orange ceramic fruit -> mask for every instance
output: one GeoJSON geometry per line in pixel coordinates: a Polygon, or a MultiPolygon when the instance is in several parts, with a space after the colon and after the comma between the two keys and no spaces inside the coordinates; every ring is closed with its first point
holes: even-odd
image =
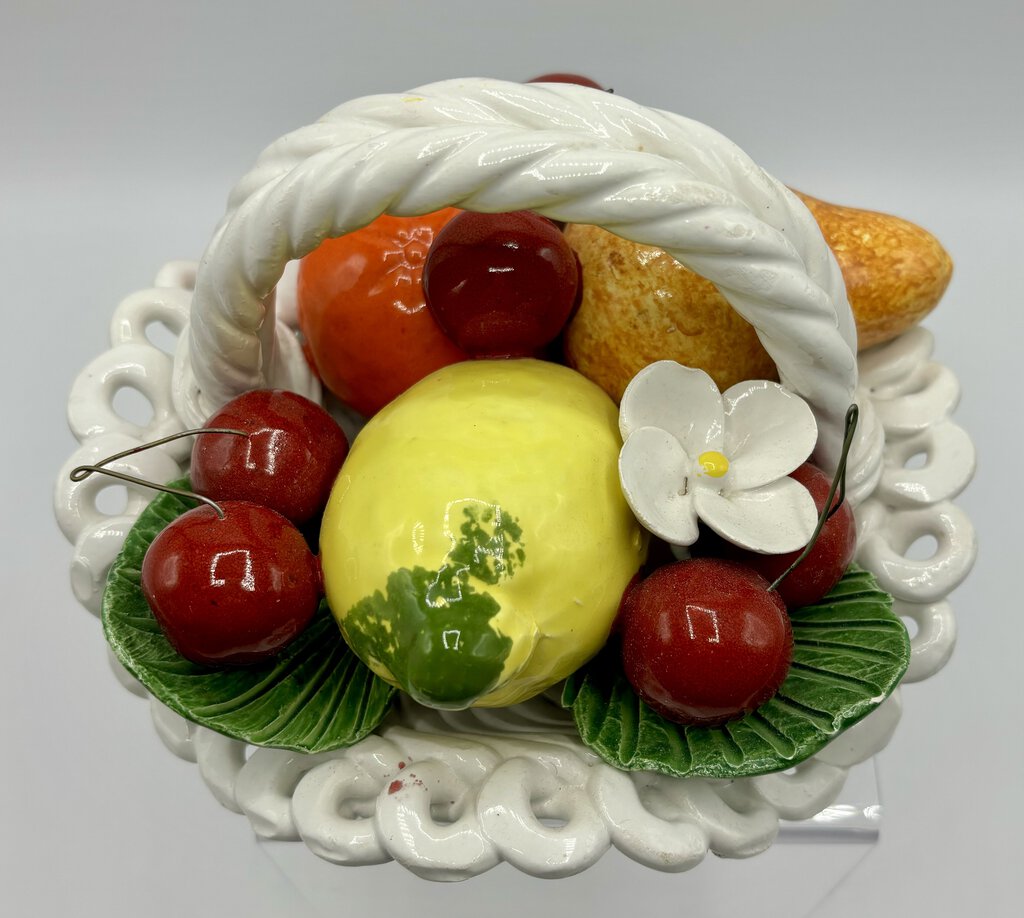
{"type": "Polygon", "coordinates": [[[306,351],[327,388],[362,415],[372,415],[411,385],[442,367],[468,358],[440,329],[426,305],[421,272],[433,239],[444,224],[459,212],[454,207],[415,217],[381,216],[364,228],[325,242],[301,261],[298,277],[298,320],[306,342],[306,351]]]}

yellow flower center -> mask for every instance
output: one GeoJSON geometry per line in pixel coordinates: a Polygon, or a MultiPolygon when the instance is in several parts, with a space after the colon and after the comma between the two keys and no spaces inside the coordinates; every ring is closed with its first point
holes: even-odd
{"type": "Polygon", "coordinates": [[[721,478],[728,472],[729,466],[729,461],[721,452],[715,451],[707,451],[699,455],[697,462],[703,471],[702,473],[715,478],[721,478]]]}

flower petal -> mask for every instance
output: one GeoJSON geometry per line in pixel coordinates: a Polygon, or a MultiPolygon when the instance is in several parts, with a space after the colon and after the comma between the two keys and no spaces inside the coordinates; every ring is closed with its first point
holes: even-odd
{"type": "Polygon", "coordinates": [[[796,481],[786,476],[772,483],[753,490],[718,492],[708,488],[696,488],[693,494],[698,516],[721,536],[742,547],[763,553],[774,554],[802,549],[810,539],[817,521],[817,513],[814,501],[807,489],[796,481]]]}
{"type": "Polygon", "coordinates": [[[624,444],[619,457],[619,471],[624,495],[640,523],[652,533],[672,544],[689,545],[696,540],[698,533],[696,512],[693,505],[692,489],[687,487],[687,477],[691,470],[691,460],[676,438],[664,430],[654,427],[642,427],[632,432],[624,444]]]}
{"type": "Polygon", "coordinates": [[[686,367],[672,360],[662,360],[651,364],[640,371],[627,386],[620,405],[619,426],[624,441],[637,429],[645,427],[659,427],[672,434],[692,458],[707,450],[720,449],[723,441],[724,415],[722,399],[714,382],[704,371],[686,367]]]}
{"type": "Polygon", "coordinates": [[[803,399],[776,383],[767,381],[749,381],[732,386],[723,396],[725,411],[724,453],[729,459],[729,487],[736,490],[756,488],[786,476],[808,458],[815,446],[817,438],[817,425],[811,409],[803,399]]]}

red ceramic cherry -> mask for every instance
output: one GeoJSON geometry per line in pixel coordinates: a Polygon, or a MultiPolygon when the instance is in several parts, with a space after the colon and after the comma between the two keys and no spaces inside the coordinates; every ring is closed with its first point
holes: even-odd
{"type": "Polygon", "coordinates": [[[229,500],[252,501],[277,511],[297,524],[307,522],[325,506],[331,488],[348,450],[348,440],[336,422],[322,407],[298,394],[283,390],[252,390],[234,399],[210,418],[205,426],[247,431],[247,437],[230,434],[205,434],[197,437],[193,448],[190,473],[192,485],[197,492],[218,501],[229,500]]]}
{"type": "MultiPolygon", "coordinates": [[[[837,584],[852,561],[856,550],[857,529],[854,514],[848,501],[844,501],[825,523],[817,540],[807,557],[780,582],[777,588],[788,609],[796,609],[818,602],[837,584]]],[[[776,555],[759,554],[730,546],[726,551],[726,556],[742,562],[757,571],[770,582],[774,582],[796,559],[802,550],[776,555]]],[[[810,464],[804,464],[789,475],[805,486],[814,498],[818,513],[822,513],[832,482],[822,470],[810,464]]],[[[838,493],[833,501],[833,508],[838,502],[838,493]]]]}
{"type": "Polygon", "coordinates": [[[569,73],[549,73],[531,79],[527,82],[534,83],[547,82],[570,83],[597,89],[604,91],[604,87],[591,79],[585,76],[569,73]]]}
{"type": "Polygon", "coordinates": [[[222,520],[211,507],[203,505],[180,516],[157,535],[144,557],[141,582],[144,596],[170,643],[180,654],[195,663],[212,665],[253,663],[277,653],[305,628],[318,608],[321,591],[319,563],[310,552],[302,535],[287,519],[272,510],[249,502],[225,501],[220,505],[225,515],[222,520]]]}
{"type": "Polygon", "coordinates": [[[460,348],[474,357],[516,357],[533,355],[557,336],[569,317],[577,298],[580,276],[578,259],[560,231],[550,220],[528,211],[497,214],[483,214],[466,211],[453,218],[438,233],[428,253],[423,276],[427,303],[439,325],[460,348]]]}
{"type": "Polygon", "coordinates": [[[717,559],[703,558],[680,561],[658,569],[629,594],[621,629],[624,672],[636,692],[653,710],[678,723],[708,726],[716,725],[756,709],[774,694],[785,679],[792,657],[792,629],[784,604],[759,574],[737,563],[717,559]]]}

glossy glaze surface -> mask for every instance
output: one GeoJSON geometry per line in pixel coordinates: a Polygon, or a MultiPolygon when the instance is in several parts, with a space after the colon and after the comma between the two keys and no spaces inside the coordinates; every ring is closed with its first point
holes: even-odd
{"type": "MultiPolygon", "coordinates": [[[[279,374],[296,376],[271,323],[272,292],[289,261],[307,255],[326,238],[357,230],[382,213],[425,213],[454,204],[483,213],[531,209],[556,221],[603,225],[634,241],[660,248],[719,287],[731,307],[756,328],[784,383],[811,404],[823,435],[817,460],[828,470],[837,462],[845,415],[857,386],[856,332],[839,268],[806,207],[729,140],[697,122],[586,87],[563,83],[523,84],[484,79],[452,79],[399,94],[369,96],[340,106],[308,129],[293,132],[265,153],[230,194],[229,210],[205,254],[197,277],[188,347],[179,352],[174,406],[182,417],[205,416],[243,390],[278,384],[279,374]]],[[[864,415],[849,462],[851,490],[862,496],[875,486],[881,470],[882,431],[875,418],[864,415]]]]}
{"type": "Polygon", "coordinates": [[[619,427],[624,443],[618,460],[623,493],[639,520],[650,531],[672,545],[687,546],[698,540],[698,518],[732,543],[757,551],[788,551],[805,546],[817,522],[814,503],[806,489],[786,475],[808,458],[818,436],[813,414],[804,401],[776,383],[762,380],[739,383],[720,394],[709,374],[665,359],[645,367],[629,384],[620,404],[619,427]]]}
{"type": "Polygon", "coordinates": [[[458,211],[451,207],[416,217],[381,216],[368,225],[342,237],[325,240],[300,262],[297,291],[298,318],[308,355],[327,388],[360,413],[370,415],[414,383],[439,368],[467,357],[440,329],[426,306],[422,278],[426,257],[437,233],[458,211]]]}
{"type": "Polygon", "coordinates": [[[231,401],[208,421],[207,427],[246,431],[247,437],[230,434],[204,434],[196,437],[193,447],[190,474],[193,486],[198,492],[215,500],[250,501],[273,509],[297,524],[305,523],[321,511],[348,450],[347,437],[323,407],[296,393],[283,390],[254,390],[231,401]]]}
{"type": "MultiPolygon", "coordinates": [[[[560,866],[550,855],[588,830],[581,822],[556,831],[537,821],[534,802],[546,793],[548,769],[565,781],[567,762],[585,762],[575,813],[599,812],[604,834],[617,849],[655,870],[683,870],[697,865],[709,850],[728,857],[747,856],[770,845],[782,819],[806,819],[834,800],[848,768],[886,746],[901,718],[898,692],[877,710],[843,734],[795,772],[741,780],[728,785],[643,775],[638,779],[588,759],[566,714],[539,698],[513,708],[473,708],[457,713],[404,704],[399,725],[382,731],[385,741],[397,743],[391,767],[381,771],[381,741],[375,736],[337,758],[258,750],[248,759],[246,745],[189,724],[153,700],[150,707],[157,732],[174,755],[194,763],[217,801],[250,819],[255,833],[272,838],[299,838],[318,856],[339,863],[373,863],[390,858],[417,872],[428,862],[431,877],[456,880],[485,870],[495,857],[537,876],[558,875],[560,866]],[[536,837],[497,835],[502,820],[461,824],[456,836],[425,817],[420,831],[408,835],[410,810],[386,806],[399,763],[413,756],[457,770],[467,801],[495,801],[510,819],[537,830],[536,837]],[[367,783],[381,792],[366,805],[374,817],[350,821],[338,815],[337,799],[366,800],[367,783]],[[465,838],[483,854],[474,862],[463,857],[465,838]],[[541,764],[539,771],[505,767],[513,760],[541,764]],[[679,805],[692,814],[693,823],[678,821],[679,805]],[[753,809],[736,810],[738,795],[753,809]]],[[[955,646],[957,625],[948,595],[970,571],[977,545],[970,519],[953,502],[972,476],[975,455],[969,436],[950,418],[960,393],[955,376],[932,358],[932,335],[917,328],[894,342],[861,354],[861,408],[878,416],[887,434],[879,488],[856,508],[861,540],[858,557],[898,599],[895,608],[918,626],[905,683],[925,680],[944,667],[955,646]],[[941,533],[938,553],[927,559],[905,558],[907,548],[920,534],[941,533]],[[919,468],[907,468],[907,459],[921,452],[927,461],[919,468]]],[[[174,261],[160,271],[153,288],[134,293],[119,304],[111,324],[110,347],[77,377],[68,402],[72,428],[81,444],[59,473],[55,495],[58,522],[74,549],[70,572],[75,596],[96,615],[111,558],[152,493],[131,488],[126,509],[111,514],[98,508],[99,476],[72,483],[69,470],[186,426],[173,407],[169,357],[146,339],[145,328],[156,320],[177,331],[185,327],[195,264],[174,261]],[[134,388],[156,408],[150,423],[141,428],[119,416],[112,399],[119,386],[134,388]]],[[[153,481],[180,478],[183,440],[119,460],[114,467],[153,481]]],[[[145,696],[145,689],[110,656],[115,676],[130,691],[145,696]]],[[[595,864],[605,847],[587,842],[573,870],[595,864]]],[[[285,350],[282,369],[296,374],[305,364],[297,345],[285,350]]]]}
{"type": "Polygon", "coordinates": [[[468,353],[477,357],[533,356],[560,333],[576,301],[581,278],[577,259],[561,232],[550,220],[528,211],[494,214],[466,212],[457,215],[440,230],[428,256],[422,278],[429,308],[449,337],[468,353]]]}
{"type": "MultiPolygon", "coordinates": [[[[616,178],[631,189],[666,187],[667,170],[652,169],[638,185],[639,163],[617,150],[593,152],[587,131],[610,132],[612,147],[644,145],[713,183],[737,191],[757,213],[770,207],[815,282],[835,291],[806,225],[770,187],[751,191],[744,180],[764,175],[713,132],[687,121],[600,93],[600,105],[563,98],[547,86],[529,90],[489,81],[461,80],[398,96],[359,100],[272,146],[233,191],[224,230],[209,253],[196,309],[204,321],[187,331],[172,375],[169,358],[147,344],[142,328],[169,313],[175,333],[186,324],[195,266],[169,266],[153,289],[138,292],[119,308],[107,351],[76,378],[69,407],[75,433],[82,444],[61,472],[55,500],[62,530],[74,545],[72,572],[77,596],[95,612],[110,554],[141,505],[133,494],[126,510],[106,514],[96,506],[98,482],[68,483],[68,469],[122,449],[126,441],[154,438],[158,425],[193,426],[229,397],[266,380],[317,393],[293,333],[271,320],[259,327],[284,261],[314,246],[326,225],[341,233],[388,200],[433,207],[474,194],[505,210],[536,205],[538,189],[572,190],[557,209],[599,222],[616,220],[635,239],[667,246],[660,234],[669,205],[686,222],[687,206],[651,192],[602,209],[616,178]],[[551,139],[550,125],[579,125],[571,161],[610,163],[612,175],[557,174],[567,158],[545,148],[525,164],[518,184],[486,157],[514,140],[551,139]],[[416,150],[425,151],[437,128],[482,137],[481,116],[503,122],[476,148],[422,157],[430,182],[406,182],[416,150]],[[111,399],[119,386],[140,390],[158,411],[152,424],[135,427],[118,418],[111,399]],[[328,149],[379,138],[395,168],[377,159],[364,174],[328,149]],[[393,126],[429,123],[413,141],[390,143],[393,126]],[[311,150],[321,153],[322,174],[306,161],[311,150]],[[277,181],[301,167],[304,183],[277,181]],[[346,212],[332,216],[336,201],[346,201],[346,212]],[[551,117],[521,102],[544,104],[551,117]],[[586,196],[603,186],[596,202],[586,196]]],[[[553,751],[580,748],[566,735],[545,744],[508,734],[535,731],[536,721],[513,710],[403,711],[402,725],[385,732],[396,742],[394,768],[412,754],[458,773],[470,805],[499,806],[506,825],[537,827],[538,833],[490,835],[503,820],[473,825],[472,811],[455,836],[431,820],[432,811],[388,806],[398,795],[366,797],[382,760],[376,737],[334,763],[257,753],[247,760],[245,746],[178,721],[157,705],[153,710],[160,734],[176,754],[194,761],[217,799],[235,811],[245,811],[262,834],[272,822],[284,838],[301,836],[318,855],[346,863],[393,857],[409,868],[453,880],[485,869],[494,858],[466,859],[460,842],[468,838],[532,874],[557,875],[557,854],[581,838],[575,870],[591,865],[609,843],[655,869],[686,869],[710,851],[731,856],[749,855],[769,845],[781,818],[805,818],[832,800],[847,767],[885,745],[900,714],[895,697],[796,773],[738,782],[730,788],[668,779],[641,782],[585,760],[577,813],[600,813],[603,840],[587,832],[589,821],[554,830],[537,822],[536,800],[543,799],[549,770],[565,785],[569,771],[553,751]],[[346,795],[374,812],[357,834],[338,833],[337,799],[346,795]],[[293,792],[295,773],[314,768],[293,792]],[[678,820],[680,806],[693,815],[693,823],[678,820]],[[270,758],[282,768],[261,769],[270,758]],[[503,735],[481,743],[485,732],[503,735]]],[[[859,556],[900,599],[901,612],[919,623],[909,681],[927,678],[943,666],[952,648],[956,625],[946,596],[967,576],[976,546],[969,518],[951,502],[969,480],[975,462],[968,437],[950,419],[960,391],[951,373],[931,360],[931,337],[919,330],[878,351],[861,355],[862,409],[870,406],[888,445],[853,465],[858,519],[865,536],[859,556]],[[938,553],[928,560],[904,557],[911,541],[931,531],[941,535],[938,553]],[[905,468],[907,458],[923,450],[929,459],[922,468],[905,468]]],[[[729,298],[770,333],[788,338],[777,302],[758,307],[741,277],[729,298]]],[[[164,451],[117,463],[127,469],[136,462],[158,469],[149,476],[170,478],[175,454],[164,451]]],[[[841,356],[827,372],[805,380],[807,392],[849,381],[841,356]]],[[[806,352],[813,336],[793,328],[796,350],[806,352]]],[[[783,274],[797,281],[790,259],[780,258],[783,274]]],[[[815,410],[828,412],[827,398],[815,397],[815,410]]],[[[679,251],[702,257],[684,238],[679,251]]],[[[719,250],[722,267],[735,268],[719,250]]]]}
{"type": "Polygon", "coordinates": [[[359,435],[332,494],[321,531],[321,547],[328,600],[353,648],[374,670],[421,701],[443,707],[508,704],[528,698],[562,678],[597,651],[608,634],[623,589],[640,565],[647,544],[618,487],[616,464],[619,442],[614,404],[596,386],[565,367],[533,360],[469,361],[435,373],[380,412],[359,435]]]}
{"type": "Polygon", "coordinates": [[[266,508],[246,502],[223,501],[223,520],[207,505],[189,511],[169,525],[155,539],[146,554],[141,573],[144,595],[163,631],[176,650],[192,662],[214,664],[243,664],[266,658],[281,649],[309,623],[319,604],[320,584],[318,565],[298,530],[284,517],[266,508]]]}
{"type": "Polygon", "coordinates": [[[622,627],[624,672],[635,690],[645,702],[668,719],[684,724],[715,725],[757,708],[777,691],[788,671],[792,654],[793,636],[784,602],[759,574],[737,563],[712,559],[692,559],[659,568],[632,591],[625,606],[622,627]]]}

